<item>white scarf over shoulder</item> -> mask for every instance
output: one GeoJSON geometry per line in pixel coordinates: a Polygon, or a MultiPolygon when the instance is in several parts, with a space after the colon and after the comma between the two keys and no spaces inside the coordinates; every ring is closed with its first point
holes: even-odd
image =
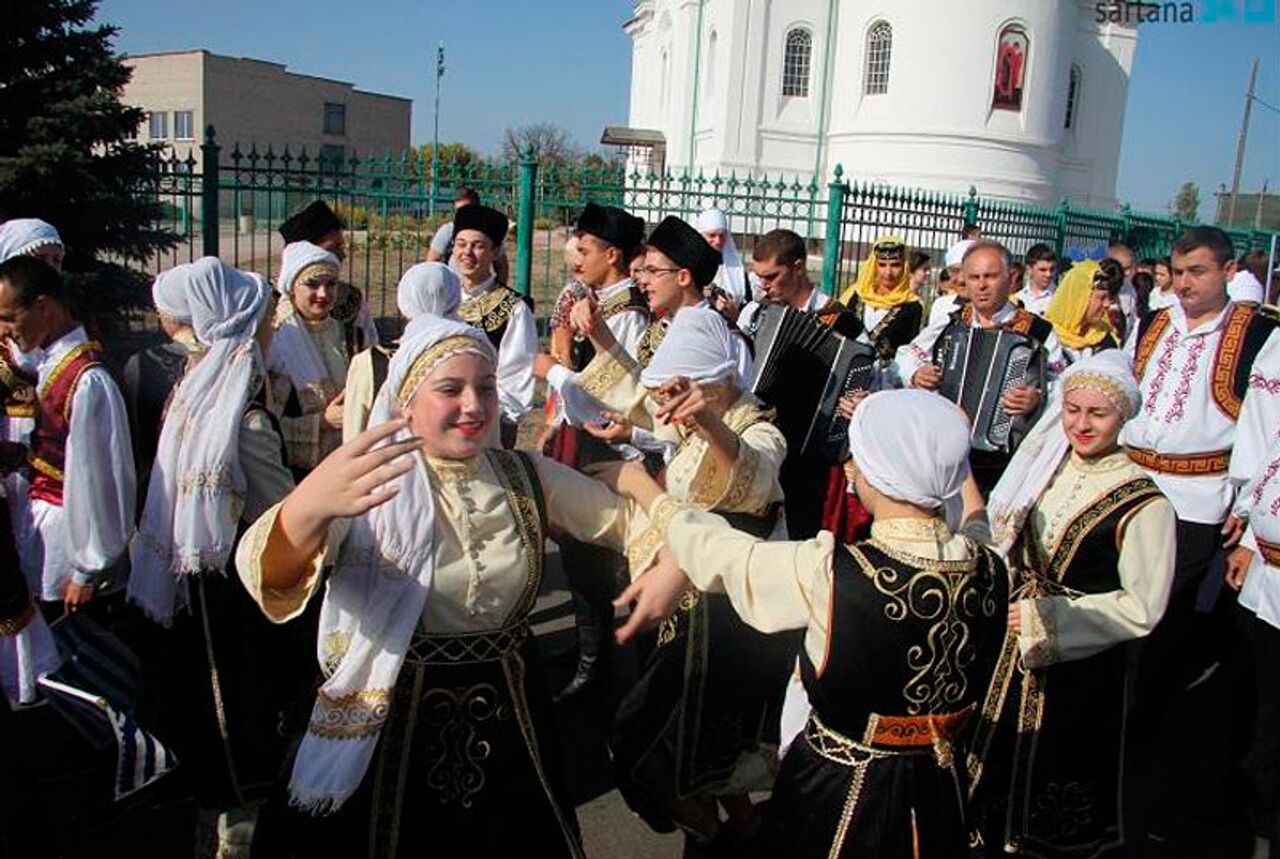
{"type": "MultiPolygon", "coordinates": [[[[707,383],[724,380],[737,375],[737,352],[733,337],[723,316],[704,305],[679,308],[648,366],[641,371],[641,383],[648,388],[656,388],[676,377],[684,377],[699,382],[707,383]]],[[[745,380],[737,379],[739,388],[745,390],[745,380]]]]}
{"type": "Polygon", "coordinates": [[[315,266],[331,269],[336,276],[340,261],[333,253],[308,242],[302,241],[289,244],[284,248],[281,269],[275,288],[281,295],[277,326],[272,340],[269,359],[269,369],[289,376],[296,390],[303,391],[323,383],[330,378],[326,365],[306,326],[305,321],[293,305],[292,294],[294,285],[299,277],[315,266]]]}
{"type": "MultiPolygon", "coordinates": [[[[432,585],[434,570],[434,503],[428,471],[420,465],[399,479],[398,493],[387,502],[354,519],[339,556],[339,572],[330,578],[321,612],[320,641],[341,639],[351,642],[318,693],[309,728],[298,751],[290,783],[291,803],[317,815],[335,811],[352,795],[364,777],[389,710],[394,686],[432,585]]],[[[496,355],[483,333],[463,323],[425,314],[410,322],[388,369],[387,379],[375,398],[369,421],[371,428],[402,415],[425,379],[443,362],[461,353],[477,354],[496,366],[496,355]]],[[[405,429],[394,440],[410,437],[405,429]]]]}
{"type": "Polygon", "coordinates": [[[1020,445],[990,496],[988,503],[988,515],[991,525],[994,547],[1007,558],[1031,511],[1048,486],[1070,449],[1062,419],[1062,396],[1078,387],[1090,387],[1103,393],[1121,412],[1126,422],[1138,412],[1142,396],[1134,377],[1132,359],[1123,350],[1111,349],[1093,355],[1070,366],[1062,375],[1058,390],[1031,431],[1020,445]]]}
{"type": "Polygon", "coordinates": [[[170,287],[181,286],[197,340],[209,348],[204,357],[179,383],[171,398],[164,420],[139,529],[132,545],[132,567],[127,596],[157,622],[168,626],[177,610],[189,604],[186,575],[207,572],[223,573],[235,541],[246,485],[239,457],[239,433],[245,409],[263,374],[262,354],[254,335],[268,304],[269,288],[260,276],[235,269],[210,256],[180,268],[169,280],[170,287]]]}

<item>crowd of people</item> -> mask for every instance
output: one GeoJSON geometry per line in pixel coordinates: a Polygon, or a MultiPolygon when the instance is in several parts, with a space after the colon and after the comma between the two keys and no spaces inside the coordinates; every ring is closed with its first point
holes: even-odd
{"type": "Polygon", "coordinates": [[[649,225],[624,209],[587,203],[565,249],[571,278],[553,304],[544,343],[529,298],[506,285],[508,218],[465,189],[426,258],[403,272],[396,293],[404,333],[384,343],[361,294],[342,280],[344,224],[319,200],[289,218],[275,284],[209,256],[160,273],[151,294],[165,342],[131,356],[117,373],[61,273],[62,243],[54,226],[26,217],[0,223],[0,682],[0,782],[11,797],[0,842],[34,856],[110,851],[125,819],[172,855],[192,855],[196,810],[254,809],[253,856],[584,856],[555,715],[595,695],[613,702],[607,738],[615,782],[629,807],[655,832],[683,831],[686,856],[904,857],[1193,855],[1186,817],[1246,836],[1242,855],[1280,855],[1280,345],[1265,256],[1237,257],[1226,234],[1210,226],[1186,230],[1165,259],[1141,260],[1118,242],[1101,259],[1071,262],[1036,244],[1019,259],[974,229],[945,252],[937,297],[926,295],[932,260],[896,235],[878,237],[838,298],[809,279],[807,240],[783,228],[753,238],[747,263],[723,211],[649,225]],[[115,742],[96,836],[77,842],[63,807],[96,799],[49,769],[40,744],[86,747],[65,701],[79,689],[108,714],[115,742]],[[555,542],[572,593],[579,661],[565,688],[547,688],[530,619],[545,574],[547,540],[555,542]],[[132,695],[84,667],[118,637],[135,659],[132,695]],[[1179,771],[1192,773],[1217,802],[1188,811],[1169,784],[1179,771]],[[614,677],[612,650],[625,644],[641,658],[634,683],[614,677]],[[1205,689],[1215,695],[1208,724],[1195,707],[1205,689]]]}

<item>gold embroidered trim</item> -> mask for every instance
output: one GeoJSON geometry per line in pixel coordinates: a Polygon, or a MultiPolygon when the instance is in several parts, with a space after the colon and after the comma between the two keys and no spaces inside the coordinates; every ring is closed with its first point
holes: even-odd
{"type": "Polygon", "coordinates": [[[411,641],[406,657],[406,662],[427,665],[489,662],[505,658],[517,651],[523,645],[529,634],[528,621],[521,621],[513,626],[501,629],[470,633],[428,635],[416,633],[411,641]]]}
{"type": "Polygon", "coordinates": [[[414,360],[397,394],[397,399],[401,408],[407,408],[409,401],[423,381],[438,364],[456,354],[464,352],[472,352],[493,359],[490,351],[484,349],[476,338],[465,335],[456,335],[442,340],[425,350],[414,360]]]}
{"type": "Polygon", "coordinates": [[[63,481],[65,478],[64,472],[42,458],[38,457],[34,453],[30,453],[28,457],[28,463],[34,469],[45,475],[58,481],[63,481]]]}
{"type": "Polygon", "coordinates": [[[1152,450],[1135,447],[1126,447],[1127,452],[1131,460],[1140,467],[1163,474],[1188,477],[1195,476],[1210,476],[1227,473],[1229,467],[1231,450],[1194,454],[1162,454],[1152,450]]]}
{"type": "Polygon", "coordinates": [[[1170,317],[1167,309],[1162,309],[1157,311],[1151,322],[1141,338],[1136,348],[1134,376],[1141,383],[1143,379],[1146,367],[1154,351],[1165,331],[1170,326],[1170,317]]]}
{"type": "Polygon", "coordinates": [[[34,618],[36,609],[33,602],[29,602],[16,617],[0,620],[0,637],[11,637],[16,635],[28,626],[34,618]]]}
{"type": "Polygon", "coordinates": [[[623,379],[629,376],[639,376],[640,367],[632,357],[626,353],[620,344],[615,343],[607,352],[597,354],[584,370],[578,376],[578,385],[589,395],[605,403],[609,391],[623,379]]]}
{"type": "Polygon", "coordinates": [[[290,291],[299,283],[305,283],[308,279],[317,275],[328,275],[337,278],[339,274],[339,267],[334,264],[326,262],[314,262],[303,267],[294,277],[289,286],[290,291]]]}
{"type": "Polygon", "coordinates": [[[486,332],[496,332],[506,325],[515,306],[522,301],[521,295],[503,286],[497,286],[477,296],[464,300],[459,307],[459,316],[466,322],[486,332]]]}
{"type": "Polygon", "coordinates": [[[1242,355],[1247,329],[1256,310],[1249,306],[1234,304],[1228,314],[1215,356],[1211,387],[1213,399],[1223,413],[1232,420],[1238,420],[1242,404],[1241,398],[1237,396],[1234,383],[1238,365],[1242,355]]]}
{"type": "Polygon", "coordinates": [[[318,693],[309,728],[310,733],[329,739],[356,739],[376,735],[386,721],[390,706],[393,689],[363,689],[333,698],[321,689],[318,693]]]}
{"type": "Polygon", "coordinates": [[[1072,562],[1085,536],[1101,521],[1122,505],[1134,499],[1145,496],[1162,497],[1159,490],[1150,478],[1142,476],[1113,487],[1108,493],[1077,515],[1064,530],[1054,546],[1043,576],[1048,581],[1059,582],[1072,562]]]}
{"type": "Polygon", "coordinates": [[[1113,378],[1105,374],[1089,372],[1078,372],[1068,377],[1064,384],[1064,394],[1078,388],[1085,388],[1095,390],[1102,394],[1124,415],[1129,415],[1135,413],[1137,404],[1131,401],[1123,386],[1113,378]]]}
{"type": "Polygon", "coordinates": [[[504,489],[508,506],[515,519],[527,566],[525,586],[520,598],[515,602],[503,625],[510,626],[532,610],[544,571],[544,549],[545,537],[537,500],[540,488],[530,482],[538,477],[526,471],[518,452],[490,449],[485,454],[504,489]]]}

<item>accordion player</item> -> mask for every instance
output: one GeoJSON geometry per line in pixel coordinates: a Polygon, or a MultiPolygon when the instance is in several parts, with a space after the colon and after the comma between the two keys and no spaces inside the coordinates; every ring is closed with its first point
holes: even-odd
{"type": "Polygon", "coordinates": [[[1031,414],[1014,414],[1004,407],[1005,394],[1020,386],[1031,386],[1045,392],[1047,380],[1047,358],[1046,345],[1053,330],[1050,322],[1018,308],[1009,319],[990,328],[973,324],[974,309],[969,303],[955,312],[933,347],[933,362],[942,372],[937,392],[961,406],[971,421],[971,464],[980,487],[987,490],[994,485],[1014,451],[1043,409],[1043,400],[1031,414]]]}
{"type": "Polygon", "coordinates": [[[809,460],[826,464],[838,464],[847,458],[847,420],[839,413],[838,402],[843,395],[859,389],[870,390],[875,376],[876,354],[872,347],[841,334],[814,314],[777,304],[766,304],[756,315],[751,332],[754,339],[755,371],[750,388],[761,400],[777,409],[780,428],[787,438],[788,446],[809,460]]]}

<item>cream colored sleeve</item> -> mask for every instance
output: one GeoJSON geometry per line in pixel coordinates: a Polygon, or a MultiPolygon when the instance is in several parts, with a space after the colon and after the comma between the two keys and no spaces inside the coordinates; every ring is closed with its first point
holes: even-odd
{"type": "Polygon", "coordinates": [[[546,457],[534,456],[534,460],[541,481],[549,524],[581,542],[600,545],[625,554],[630,564],[632,577],[637,576],[651,565],[661,545],[661,539],[654,539],[648,518],[637,504],[617,495],[602,483],[546,457]]]}
{"type": "Polygon", "coordinates": [[[725,593],[744,622],[764,633],[807,628],[805,646],[816,665],[823,665],[827,643],[829,603],[831,599],[834,537],[824,530],[811,540],[792,542],[768,542],[734,529],[720,516],[679,505],[666,496],[650,510],[655,523],[666,523],[667,544],[685,574],[700,590],[725,593]]]}
{"type": "Polygon", "coordinates": [[[721,512],[759,514],[766,511],[770,504],[783,497],[777,477],[787,450],[785,437],[774,425],[760,421],[748,427],[739,435],[738,455],[727,473],[718,468],[714,457],[707,452],[702,455],[697,474],[691,484],[690,500],[698,507],[721,512]]]}
{"type": "Polygon", "coordinates": [[[260,607],[268,619],[274,623],[284,623],[300,615],[322,582],[321,572],[335,558],[349,527],[349,521],[345,519],[335,521],[330,527],[326,544],[309,562],[310,568],[298,584],[287,589],[263,587],[263,560],[267,554],[283,502],[274,505],[259,517],[242,537],[236,552],[236,568],[242,582],[251,597],[260,607]]]}
{"type": "Polygon", "coordinates": [[[590,363],[577,375],[576,382],[582,390],[613,411],[625,416],[633,424],[652,430],[652,422],[644,404],[648,393],[640,381],[641,368],[634,358],[626,351],[621,343],[616,343],[608,352],[598,352],[590,363]]]}
{"type": "Polygon", "coordinates": [[[1019,644],[1026,666],[1033,668],[1089,657],[1119,643],[1148,635],[1163,616],[1172,586],[1175,557],[1176,517],[1172,506],[1164,497],[1148,503],[1131,516],[1124,530],[1118,565],[1120,588],[1113,591],[1076,597],[1056,596],[1023,601],[1019,644]]]}
{"type": "Polygon", "coordinates": [[[352,359],[347,372],[344,400],[342,438],[344,443],[348,442],[365,430],[375,395],[372,356],[371,351],[367,349],[357,353],[352,359]]]}

